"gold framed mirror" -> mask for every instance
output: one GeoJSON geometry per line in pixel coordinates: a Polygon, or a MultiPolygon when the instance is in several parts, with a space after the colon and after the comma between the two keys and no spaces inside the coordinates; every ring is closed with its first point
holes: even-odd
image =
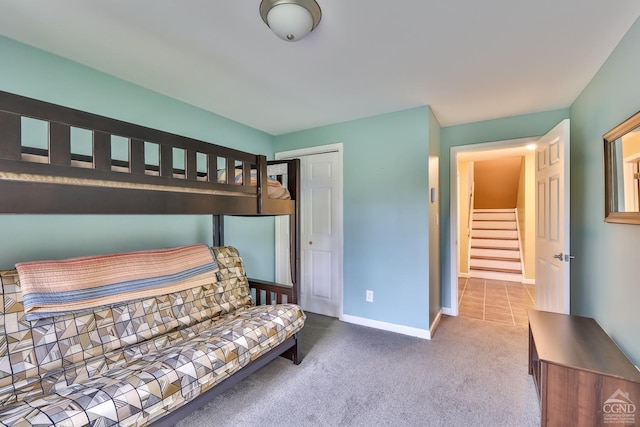
{"type": "Polygon", "coordinates": [[[603,135],[604,143],[605,202],[605,221],[615,223],[640,224],[640,111],[633,116],[603,135]]]}

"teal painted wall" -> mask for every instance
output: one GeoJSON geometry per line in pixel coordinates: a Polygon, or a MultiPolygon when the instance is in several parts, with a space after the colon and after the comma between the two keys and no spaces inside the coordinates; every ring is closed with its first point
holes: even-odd
{"type": "Polygon", "coordinates": [[[639,278],[640,254],[638,247],[640,240],[640,226],[634,225],[610,224],[604,222],[603,148],[602,135],[640,110],[640,18],[634,24],[600,70],[571,107],[571,248],[576,258],[571,264],[571,288],[572,294],[571,309],[573,313],[593,317],[632,360],[636,365],[640,365],[640,282],[639,278]]]}
{"type": "Polygon", "coordinates": [[[545,112],[529,114],[442,128],[441,137],[440,181],[441,193],[440,207],[441,217],[440,226],[442,263],[441,267],[442,279],[442,307],[451,307],[450,294],[451,273],[450,256],[450,197],[451,185],[455,184],[450,181],[451,162],[450,149],[457,146],[537,136],[543,135],[564,119],[569,118],[569,108],[545,112]]]}
{"type": "Polygon", "coordinates": [[[275,152],[339,143],[344,143],[344,179],[343,183],[344,199],[344,314],[428,330],[429,324],[429,218],[428,187],[429,125],[430,107],[422,107],[413,109],[282,135],[275,137],[275,152]],[[365,302],[366,289],[374,290],[374,303],[365,302]]]}
{"type": "MultiPolygon", "coordinates": [[[[0,90],[6,91],[82,110],[243,150],[273,156],[273,137],[268,134],[73,62],[0,36],[0,90]]],[[[11,268],[15,262],[37,259],[65,257],[170,246],[200,242],[211,243],[211,218],[207,216],[150,217],[146,216],[66,216],[0,215],[0,228],[4,231],[0,244],[0,268],[11,268]]],[[[271,280],[274,276],[274,223],[272,218],[230,218],[226,223],[226,243],[237,245],[243,255],[249,275],[271,280]]]]}

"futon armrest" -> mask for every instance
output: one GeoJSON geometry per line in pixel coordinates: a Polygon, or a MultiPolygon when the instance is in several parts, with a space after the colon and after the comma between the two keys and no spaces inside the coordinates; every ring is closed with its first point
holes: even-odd
{"type": "Polygon", "coordinates": [[[293,291],[292,287],[287,285],[261,280],[248,278],[249,287],[255,290],[256,305],[265,305],[287,303],[297,303],[297,298],[293,291]]]}

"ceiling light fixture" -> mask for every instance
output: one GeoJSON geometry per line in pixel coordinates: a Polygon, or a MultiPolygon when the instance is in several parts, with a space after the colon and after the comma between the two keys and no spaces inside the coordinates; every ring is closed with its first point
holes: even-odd
{"type": "Polygon", "coordinates": [[[315,0],[262,0],[260,6],[260,14],[263,20],[278,37],[286,41],[296,41],[300,40],[310,33],[319,24],[322,15],[320,7],[315,0]]]}

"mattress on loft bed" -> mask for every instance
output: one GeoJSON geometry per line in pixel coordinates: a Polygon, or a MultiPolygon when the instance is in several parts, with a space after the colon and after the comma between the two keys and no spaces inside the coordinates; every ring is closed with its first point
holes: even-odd
{"type": "MultiPolygon", "coordinates": [[[[287,188],[282,185],[276,178],[268,177],[267,194],[270,199],[291,200],[291,195],[287,188]]],[[[22,160],[38,163],[49,163],[48,157],[40,155],[22,153],[22,160]]],[[[71,166],[74,167],[92,169],[93,165],[89,162],[77,160],[71,160],[71,166]]],[[[242,169],[236,169],[235,184],[242,185],[242,169]]],[[[226,171],[221,169],[218,173],[217,181],[221,183],[226,182],[226,171]]],[[[256,170],[251,170],[251,185],[257,185],[256,170]]],[[[117,166],[112,166],[113,171],[129,172],[127,167],[117,166]]],[[[159,176],[159,171],[148,169],[144,173],[151,176],[159,176]]],[[[184,178],[184,173],[174,173],[172,178],[180,179],[184,178]]],[[[206,181],[208,176],[204,175],[197,178],[200,181],[206,181]]],[[[113,187],[120,187],[120,185],[114,183],[113,187]]]]}
{"type": "MultiPolygon", "coordinates": [[[[287,200],[291,199],[291,196],[287,188],[283,186],[281,182],[271,176],[268,176],[267,185],[269,198],[287,200]]],[[[235,183],[240,185],[243,181],[242,169],[235,169],[235,183]]],[[[251,178],[250,185],[257,185],[257,174],[255,169],[251,169],[251,178]]],[[[218,182],[226,182],[226,171],[221,169],[218,173],[218,182]]]]}

